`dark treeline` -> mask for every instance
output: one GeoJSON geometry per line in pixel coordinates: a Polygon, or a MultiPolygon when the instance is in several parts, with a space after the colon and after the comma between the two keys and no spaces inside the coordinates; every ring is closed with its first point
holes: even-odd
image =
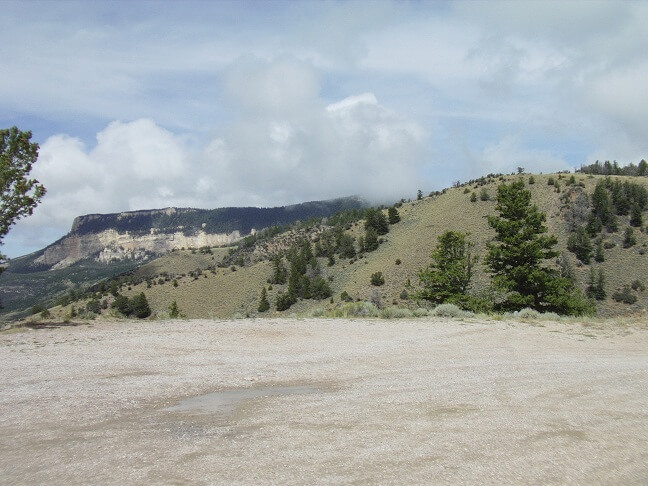
{"type": "Polygon", "coordinates": [[[641,176],[648,176],[648,162],[641,160],[638,165],[631,163],[623,167],[619,165],[617,161],[606,161],[602,163],[599,161],[589,165],[583,165],[577,172],[596,175],[610,175],[641,176]]]}

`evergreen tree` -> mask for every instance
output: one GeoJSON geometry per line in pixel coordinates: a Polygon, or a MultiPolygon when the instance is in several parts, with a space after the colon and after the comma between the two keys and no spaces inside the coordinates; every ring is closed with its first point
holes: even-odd
{"type": "Polygon", "coordinates": [[[567,243],[567,248],[571,251],[585,264],[589,264],[591,260],[592,249],[592,245],[588,234],[584,227],[579,226],[576,231],[569,236],[567,243]]]}
{"type": "Polygon", "coordinates": [[[374,208],[370,208],[366,210],[365,221],[365,228],[371,227],[375,229],[378,235],[383,235],[389,233],[389,224],[383,212],[374,208]]]}
{"type": "Polygon", "coordinates": [[[345,258],[352,258],[356,256],[356,253],[354,243],[354,239],[352,236],[345,233],[340,238],[338,242],[338,250],[340,257],[345,258]]]}
{"type": "Polygon", "coordinates": [[[378,235],[376,231],[373,227],[367,227],[365,232],[364,245],[366,251],[369,252],[373,251],[377,249],[379,245],[378,239],[378,235]]]}
{"type": "Polygon", "coordinates": [[[421,189],[420,188],[417,192],[417,200],[422,200],[423,198],[423,194],[421,189]]]}
{"type": "Polygon", "coordinates": [[[643,223],[642,214],[641,208],[638,203],[634,202],[631,209],[630,225],[636,227],[641,227],[643,223]]]}
{"type": "Polygon", "coordinates": [[[623,247],[625,248],[629,248],[635,245],[636,243],[636,238],[633,231],[632,227],[627,227],[624,234],[623,247]]]}
{"type": "Polygon", "coordinates": [[[282,261],[282,257],[280,255],[276,255],[272,261],[273,270],[273,274],[270,280],[270,283],[275,284],[282,285],[286,283],[287,277],[287,273],[282,261]]]}
{"type": "Polygon", "coordinates": [[[603,248],[602,240],[603,239],[599,238],[596,240],[596,244],[594,252],[594,258],[596,262],[600,263],[604,261],[605,261],[604,249],[603,248]]]}
{"type": "Polygon", "coordinates": [[[131,305],[132,311],[136,317],[141,319],[151,316],[151,310],[145,294],[143,292],[133,297],[131,301],[131,305]]]}
{"type": "Polygon", "coordinates": [[[267,292],[265,287],[263,287],[261,293],[260,299],[257,310],[261,313],[268,311],[270,308],[270,304],[267,298],[267,292]]]}
{"type": "Polygon", "coordinates": [[[427,268],[419,272],[419,278],[421,287],[418,297],[436,304],[440,304],[445,302],[458,303],[464,298],[469,288],[472,275],[473,268],[477,261],[477,257],[472,255],[473,244],[466,239],[468,235],[454,231],[447,231],[438,237],[438,243],[431,256],[432,262],[427,268]]]}
{"type": "Polygon", "coordinates": [[[388,208],[388,223],[391,225],[398,223],[400,220],[400,216],[398,211],[397,208],[392,206],[392,207],[388,208]]]}
{"type": "Polygon", "coordinates": [[[169,306],[169,317],[173,319],[179,317],[180,313],[180,311],[176,301],[174,300],[169,306]]]}
{"type": "Polygon", "coordinates": [[[553,249],[557,242],[556,237],[546,235],[548,229],[545,225],[546,215],[538,210],[537,206],[531,204],[531,192],[524,189],[524,182],[520,180],[509,184],[502,184],[498,187],[496,208],[499,212],[500,216],[489,216],[488,223],[496,232],[495,243],[490,243],[486,260],[493,274],[493,287],[504,293],[502,301],[495,306],[502,310],[514,311],[529,307],[542,312],[551,311],[561,314],[579,315],[591,311],[591,307],[577,290],[572,280],[560,276],[557,271],[543,265],[547,260],[554,258],[559,254],[553,249]]]}

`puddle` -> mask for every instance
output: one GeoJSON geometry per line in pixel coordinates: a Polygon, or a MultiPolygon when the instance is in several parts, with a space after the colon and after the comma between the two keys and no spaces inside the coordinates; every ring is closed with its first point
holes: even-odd
{"type": "Polygon", "coordinates": [[[223,415],[229,415],[233,412],[235,407],[243,401],[256,398],[264,397],[309,394],[318,393],[322,391],[318,388],[305,386],[279,386],[275,387],[240,389],[236,389],[219,391],[182,400],[179,404],[165,409],[167,411],[192,412],[204,412],[215,413],[223,415]]]}

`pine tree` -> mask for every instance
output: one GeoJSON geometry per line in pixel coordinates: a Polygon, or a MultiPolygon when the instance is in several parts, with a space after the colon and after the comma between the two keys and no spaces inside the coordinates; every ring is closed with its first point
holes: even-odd
{"type": "Polygon", "coordinates": [[[391,225],[398,223],[400,220],[400,216],[398,211],[397,208],[392,206],[392,207],[388,208],[388,223],[391,225]]]}
{"type": "Polygon", "coordinates": [[[258,306],[258,312],[262,313],[268,311],[270,308],[270,304],[267,298],[267,292],[265,287],[263,287],[261,293],[260,300],[258,306]]]}
{"type": "Polygon", "coordinates": [[[605,256],[601,237],[596,240],[596,244],[594,252],[594,258],[596,262],[600,263],[604,261],[605,261],[605,256]]]}
{"type": "Polygon", "coordinates": [[[592,245],[588,234],[584,227],[579,226],[576,231],[569,236],[567,243],[567,248],[571,251],[585,264],[589,264],[591,260],[592,249],[592,245]]]}
{"type": "Polygon", "coordinates": [[[473,244],[467,240],[467,234],[454,231],[447,231],[438,237],[438,243],[431,256],[432,262],[427,268],[419,272],[419,277],[421,288],[418,294],[419,298],[438,304],[446,302],[458,303],[463,299],[469,289],[473,268],[477,261],[477,257],[472,255],[473,244]]]}
{"type": "Polygon", "coordinates": [[[500,216],[489,216],[488,223],[496,232],[495,243],[490,243],[486,260],[493,274],[493,287],[503,293],[503,300],[495,306],[502,310],[513,311],[528,307],[536,310],[578,315],[591,311],[591,308],[575,287],[574,282],[559,275],[555,269],[544,266],[547,260],[554,258],[559,254],[553,249],[557,242],[556,237],[546,235],[548,229],[545,225],[546,215],[538,210],[537,206],[531,204],[531,192],[524,189],[523,179],[509,184],[502,184],[498,187],[496,208],[499,212],[500,216]]]}
{"type": "Polygon", "coordinates": [[[378,235],[376,231],[373,227],[368,227],[365,232],[364,245],[365,251],[369,252],[373,251],[377,249],[379,245],[378,239],[378,235]]]}
{"type": "Polygon", "coordinates": [[[639,204],[635,202],[632,206],[631,209],[630,225],[636,227],[641,227],[643,223],[642,213],[641,208],[639,204]]]}
{"type": "Polygon", "coordinates": [[[270,280],[270,283],[275,284],[281,285],[285,284],[287,279],[287,275],[286,270],[283,264],[281,256],[277,255],[272,259],[273,270],[273,274],[270,280]]]}
{"type": "Polygon", "coordinates": [[[180,313],[180,311],[176,301],[174,300],[169,306],[169,317],[171,318],[175,318],[179,317],[180,313]]]}
{"type": "Polygon", "coordinates": [[[151,310],[145,294],[143,292],[133,297],[131,302],[132,310],[136,317],[141,319],[151,316],[151,310]]]}

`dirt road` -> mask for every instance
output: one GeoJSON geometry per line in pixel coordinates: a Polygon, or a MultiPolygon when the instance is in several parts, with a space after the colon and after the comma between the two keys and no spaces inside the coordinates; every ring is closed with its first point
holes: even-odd
{"type": "Polygon", "coordinates": [[[0,334],[0,483],[5,484],[416,484],[503,484],[648,484],[648,330],[610,326],[600,329],[560,323],[452,322],[425,319],[404,321],[273,320],[142,322],[94,322],[90,325],[0,334]]]}

